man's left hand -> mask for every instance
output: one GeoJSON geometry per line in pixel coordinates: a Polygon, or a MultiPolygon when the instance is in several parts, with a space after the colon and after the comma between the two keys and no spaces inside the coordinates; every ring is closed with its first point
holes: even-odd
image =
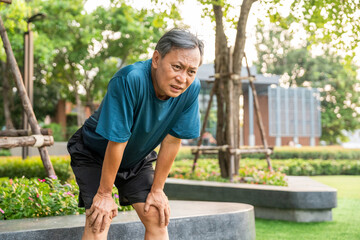
{"type": "Polygon", "coordinates": [[[151,190],[147,197],[147,199],[144,208],[145,214],[149,211],[150,207],[151,206],[152,206],[156,207],[159,212],[160,220],[160,226],[168,226],[169,222],[170,214],[170,209],[169,202],[167,197],[162,189],[158,189],[160,190],[151,190]]]}

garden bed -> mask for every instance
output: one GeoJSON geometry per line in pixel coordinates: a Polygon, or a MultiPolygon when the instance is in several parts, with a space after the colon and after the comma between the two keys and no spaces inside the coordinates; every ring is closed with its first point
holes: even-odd
{"type": "Polygon", "coordinates": [[[288,180],[289,185],[287,187],[236,183],[228,183],[174,179],[167,179],[165,186],[165,192],[170,199],[179,200],[208,201],[237,202],[252,204],[255,208],[255,216],[259,218],[300,222],[311,222],[332,221],[332,208],[335,208],[337,204],[337,190],[310,179],[309,177],[295,177],[291,176],[288,180]]]}

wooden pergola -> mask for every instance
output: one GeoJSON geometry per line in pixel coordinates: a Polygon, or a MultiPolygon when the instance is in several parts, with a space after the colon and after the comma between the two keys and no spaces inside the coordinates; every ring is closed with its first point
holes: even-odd
{"type": "MultiPolygon", "coordinates": [[[[263,146],[243,146],[240,148],[235,148],[232,146],[233,144],[221,146],[202,146],[202,137],[205,132],[205,130],[213,99],[215,92],[216,85],[216,81],[212,88],[210,95],[209,101],[206,112],[204,118],[199,140],[197,146],[192,148],[192,153],[195,155],[192,170],[194,173],[196,166],[196,164],[200,154],[217,154],[220,152],[228,152],[232,156],[230,164],[230,180],[232,180],[232,175],[236,174],[234,168],[235,165],[234,160],[236,155],[239,155],[253,153],[265,153],[266,159],[268,165],[268,169],[272,171],[272,168],[270,156],[273,152],[273,148],[268,145],[265,131],[263,123],[256,91],[254,83],[255,79],[255,76],[251,75],[250,70],[245,52],[244,56],[246,63],[246,67],[248,76],[242,76],[230,73],[226,75],[234,80],[239,81],[243,80],[248,79],[252,90],[255,110],[257,117],[257,124],[260,130],[263,146]]],[[[220,73],[215,73],[215,79],[220,77],[220,73]]],[[[228,117],[228,121],[232,121],[232,119],[228,117]]],[[[232,122],[227,123],[231,126],[232,122]]],[[[229,69],[232,69],[232,66],[229,66],[229,69]]],[[[233,87],[230,84],[229,88],[233,87]]],[[[229,96],[230,99],[233,96],[229,96]]],[[[227,134],[231,134],[231,130],[230,132],[227,134]]],[[[232,64],[232,61],[229,62],[232,64]]]]}

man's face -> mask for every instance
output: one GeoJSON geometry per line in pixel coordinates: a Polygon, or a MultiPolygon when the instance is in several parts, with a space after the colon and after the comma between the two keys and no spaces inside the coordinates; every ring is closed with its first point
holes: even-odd
{"type": "Polygon", "coordinates": [[[152,60],[152,80],[156,95],[160,100],[165,100],[171,97],[177,97],[187,89],[191,85],[195,78],[198,68],[200,64],[200,52],[198,48],[192,49],[173,49],[167,54],[162,58],[159,52],[157,51],[154,52],[152,60]]]}

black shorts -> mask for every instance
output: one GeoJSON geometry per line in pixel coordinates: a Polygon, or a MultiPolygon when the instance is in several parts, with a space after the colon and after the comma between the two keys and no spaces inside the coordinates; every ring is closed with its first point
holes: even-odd
{"type": "MultiPolygon", "coordinates": [[[[75,175],[80,190],[79,197],[79,207],[84,207],[88,209],[91,207],[93,198],[96,194],[100,183],[103,159],[97,154],[84,146],[82,135],[82,128],[80,128],[71,138],[68,143],[67,147],[71,157],[71,166],[75,175]]],[[[153,151],[139,163],[130,169],[119,169],[114,183],[118,190],[120,205],[125,206],[140,202],[145,202],[148,194],[152,186],[154,175],[154,170],[152,164],[157,158],[157,153],[153,151]]]]}

